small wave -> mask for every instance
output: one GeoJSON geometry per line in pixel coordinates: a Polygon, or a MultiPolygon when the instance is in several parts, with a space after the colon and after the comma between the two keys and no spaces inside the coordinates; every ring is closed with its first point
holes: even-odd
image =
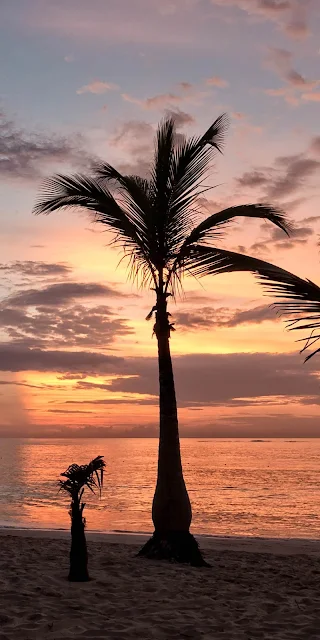
{"type": "Polygon", "coordinates": [[[254,439],[250,441],[253,442],[260,442],[262,443],[267,442],[267,443],[272,441],[268,440],[258,439],[254,439]]]}

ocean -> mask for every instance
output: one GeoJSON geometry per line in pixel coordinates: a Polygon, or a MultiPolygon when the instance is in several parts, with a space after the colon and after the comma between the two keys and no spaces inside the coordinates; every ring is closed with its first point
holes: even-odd
{"type": "MultiPolygon", "coordinates": [[[[213,535],[260,536],[290,538],[320,538],[320,439],[280,439],[266,440],[228,439],[182,439],[181,444],[184,472],[193,510],[192,532],[213,535]]],[[[155,483],[157,462],[157,439],[0,439],[0,526],[43,528],[69,528],[68,499],[58,491],[57,479],[70,463],[84,464],[97,455],[104,455],[107,464],[102,498],[94,497],[87,491],[85,513],[88,530],[146,532],[152,532],[151,506],[155,483]]]]}

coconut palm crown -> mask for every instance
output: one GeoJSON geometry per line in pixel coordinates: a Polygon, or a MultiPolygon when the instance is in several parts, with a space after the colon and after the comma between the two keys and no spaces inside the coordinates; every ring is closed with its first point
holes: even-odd
{"type": "Polygon", "coordinates": [[[155,533],[141,552],[152,557],[167,557],[199,564],[203,562],[194,539],[189,532],[191,520],[191,507],[182,472],[175,390],[169,342],[171,332],[174,328],[167,308],[168,298],[181,290],[183,276],[200,277],[232,271],[251,271],[268,276],[277,273],[277,267],[249,256],[220,249],[217,244],[230,221],[239,217],[265,219],[288,233],[290,226],[283,212],[271,204],[261,203],[229,207],[204,219],[201,212],[200,199],[208,189],[206,181],[211,169],[211,162],[217,152],[221,153],[228,120],[223,113],[202,136],[186,138],[176,136],[174,119],[164,119],[158,127],[155,144],[154,158],[147,178],[134,175],[123,175],[108,163],[102,163],[93,168],[91,176],[79,175],[69,176],[58,174],[45,181],[34,211],[46,214],[64,208],[85,208],[91,215],[93,220],[112,232],[112,243],[121,247],[129,262],[129,274],[142,285],[155,291],[155,303],[148,317],[155,316],[154,331],[158,344],[160,424],[158,475],[152,510],[155,533]]]}
{"type": "Polygon", "coordinates": [[[58,479],[59,491],[64,490],[69,494],[72,500],[77,499],[81,500],[86,486],[93,494],[97,488],[101,494],[101,492],[103,485],[103,478],[105,463],[102,456],[98,456],[85,465],[71,464],[65,472],[61,473],[61,477],[66,478],[65,480],[58,479]]]}

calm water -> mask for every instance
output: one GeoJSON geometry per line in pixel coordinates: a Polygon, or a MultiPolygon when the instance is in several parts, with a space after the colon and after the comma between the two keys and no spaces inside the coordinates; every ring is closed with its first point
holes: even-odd
{"type": "MultiPolygon", "coordinates": [[[[213,534],[320,538],[320,439],[291,441],[207,440],[183,439],[181,443],[185,476],[193,508],[193,532],[213,534]]],[[[99,454],[106,456],[107,469],[102,499],[88,496],[86,511],[88,529],[103,530],[152,531],[150,510],[156,476],[157,443],[156,439],[92,439],[72,440],[0,439],[0,525],[65,528],[69,526],[67,498],[57,493],[56,481],[60,474],[71,462],[84,463],[99,454]]]]}

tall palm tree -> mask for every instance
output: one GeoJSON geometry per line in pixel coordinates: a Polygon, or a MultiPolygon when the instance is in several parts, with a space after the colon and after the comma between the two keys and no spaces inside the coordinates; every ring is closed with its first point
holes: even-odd
{"type": "Polygon", "coordinates": [[[60,489],[67,492],[71,498],[71,503],[69,512],[71,519],[71,540],[69,581],[78,582],[89,581],[88,566],[88,558],[85,534],[85,519],[83,516],[83,511],[86,504],[81,501],[86,487],[90,489],[94,494],[96,488],[101,492],[103,484],[103,472],[105,463],[102,456],[98,456],[88,464],[80,466],[76,464],[70,465],[66,471],[60,474],[66,479],[58,481],[60,489]]]}
{"type": "Polygon", "coordinates": [[[154,534],[141,551],[142,555],[159,558],[164,557],[200,565],[204,563],[196,542],[189,530],[192,516],[191,507],[183,476],[180,451],[176,397],[169,342],[171,332],[174,328],[167,308],[168,298],[181,290],[183,276],[199,277],[230,271],[256,271],[260,265],[268,273],[276,273],[276,267],[241,254],[221,250],[214,246],[231,220],[238,217],[265,219],[288,233],[289,227],[284,214],[270,204],[250,204],[231,207],[214,214],[201,221],[199,198],[208,188],[203,183],[209,173],[211,160],[217,151],[221,151],[228,120],[223,113],[202,136],[176,140],[174,119],[162,120],[158,128],[153,161],[148,179],[133,175],[123,175],[110,165],[103,163],[96,167],[92,177],[81,175],[67,176],[59,174],[45,181],[42,192],[34,210],[36,214],[49,213],[62,208],[83,208],[92,213],[94,220],[113,232],[113,243],[120,245],[128,259],[130,275],[144,286],[151,287],[155,294],[155,304],[147,318],[155,317],[154,331],[158,343],[160,429],[157,482],[152,507],[152,517],[155,529],[154,534]]]}

